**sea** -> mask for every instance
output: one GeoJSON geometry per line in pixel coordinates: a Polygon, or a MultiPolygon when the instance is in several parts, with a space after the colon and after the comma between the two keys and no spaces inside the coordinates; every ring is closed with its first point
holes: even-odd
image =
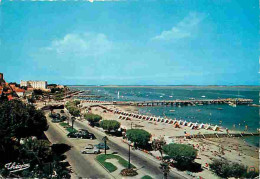
{"type": "MultiPolygon", "coordinates": [[[[207,99],[230,98],[241,98],[252,99],[254,104],[260,104],[260,86],[240,86],[236,87],[230,86],[68,86],[72,89],[82,90],[87,94],[95,95],[95,97],[87,98],[82,99],[89,99],[107,101],[137,101],[160,100],[174,100],[178,99],[182,100],[191,99],[207,99]]],[[[211,105],[195,106],[184,106],[180,107],[176,106],[164,106],[142,107],[138,107],[139,113],[171,118],[182,119],[188,121],[222,126],[231,130],[244,131],[247,125],[247,130],[251,132],[255,132],[259,129],[260,115],[260,107],[256,107],[245,105],[237,105],[235,108],[227,104],[209,104],[211,105]]],[[[245,137],[244,140],[251,145],[259,147],[259,136],[254,136],[250,137],[245,137]]]]}

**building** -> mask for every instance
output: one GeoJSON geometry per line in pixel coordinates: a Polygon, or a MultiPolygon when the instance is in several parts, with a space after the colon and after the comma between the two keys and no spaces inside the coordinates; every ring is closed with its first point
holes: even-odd
{"type": "Polygon", "coordinates": [[[21,87],[25,86],[23,87],[32,87],[34,89],[39,89],[46,90],[47,88],[47,82],[45,81],[25,81],[21,80],[20,85],[21,87]]]}

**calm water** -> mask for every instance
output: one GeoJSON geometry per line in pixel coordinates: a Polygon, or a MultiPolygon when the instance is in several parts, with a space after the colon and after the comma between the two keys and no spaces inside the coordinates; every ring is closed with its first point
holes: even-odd
{"type": "MultiPolygon", "coordinates": [[[[212,88],[204,87],[133,87],[91,87],[86,86],[82,87],[72,87],[81,90],[90,90],[91,94],[103,96],[98,100],[117,101],[128,101],[163,100],[171,100],[180,99],[182,100],[191,98],[200,99],[234,98],[246,98],[253,99],[255,104],[259,104],[259,100],[260,88],[254,87],[256,88],[245,87],[236,89],[229,87],[218,88],[210,87],[212,88]]],[[[184,119],[188,121],[221,125],[230,129],[243,131],[247,125],[249,131],[256,132],[257,128],[259,128],[259,120],[260,108],[256,107],[252,107],[245,105],[238,105],[237,107],[233,107],[226,104],[221,104],[217,105],[189,106],[178,107],[170,106],[142,107],[138,108],[141,113],[159,116],[166,116],[170,118],[184,119]],[[175,110],[174,112],[170,112],[170,110],[175,110]],[[217,109],[222,107],[222,110],[217,109]]],[[[247,137],[246,140],[251,144],[259,146],[259,137],[247,137]]]]}

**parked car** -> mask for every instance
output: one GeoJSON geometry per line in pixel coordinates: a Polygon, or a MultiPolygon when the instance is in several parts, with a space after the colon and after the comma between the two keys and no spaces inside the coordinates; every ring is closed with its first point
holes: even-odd
{"type": "Polygon", "coordinates": [[[55,118],[51,120],[53,123],[58,123],[63,122],[63,120],[55,118]]]}
{"type": "Polygon", "coordinates": [[[61,116],[61,120],[63,121],[67,120],[67,117],[65,116],[61,116]]]}
{"type": "MultiPolygon", "coordinates": [[[[96,145],[93,146],[99,149],[105,149],[105,144],[104,143],[100,143],[96,145]]],[[[106,145],[106,150],[107,150],[111,149],[107,146],[109,145],[106,145]]]]}
{"type": "Polygon", "coordinates": [[[87,132],[80,131],[78,132],[71,132],[66,135],[70,138],[75,138],[90,139],[95,139],[95,138],[94,134],[87,132]]]}
{"type": "Polygon", "coordinates": [[[99,154],[100,152],[100,150],[94,147],[92,148],[88,148],[81,151],[82,154],[99,154]]]}

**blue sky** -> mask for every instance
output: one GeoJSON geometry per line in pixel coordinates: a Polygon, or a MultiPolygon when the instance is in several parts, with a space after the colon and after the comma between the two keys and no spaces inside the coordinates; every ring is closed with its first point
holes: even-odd
{"type": "Polygon", "coordinates": [[[0,7],[0,18],[1,22],[0,35],[1,42],[0,57],[0,71],[3,72],[7,81],[34,80],[46,80],[50,83],[69,84],[104,85],[181,85],[185,84],[200,85],[260,85],[259,60],[259,9],[257,0],[244,1],[224,0],[162,0],[102,2],[64,1],[53,2],[11,1],[2,0],[0,7]]]}

